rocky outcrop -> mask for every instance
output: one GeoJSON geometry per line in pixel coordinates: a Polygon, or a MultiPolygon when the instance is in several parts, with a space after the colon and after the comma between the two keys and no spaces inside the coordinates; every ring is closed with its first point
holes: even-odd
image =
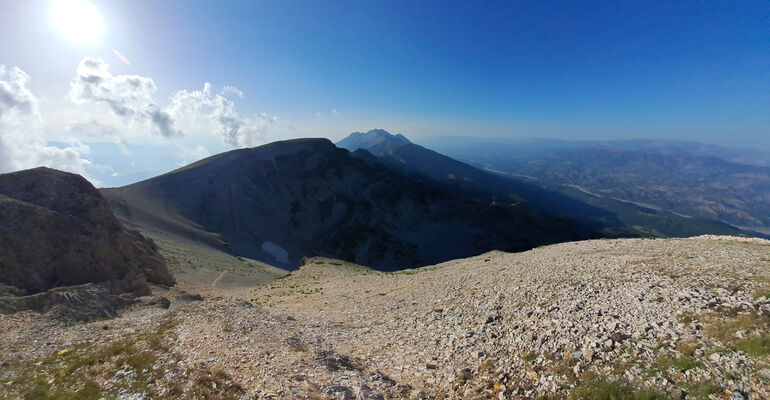
{"type": "Polygon", "coordinates": [[[110,211],[106,202],[97,189],[81,176],[42,167],[34,169],[0,175],[0,283],[13,289],[2,290],[7,294],[35,294],[59,287],[96,283],[112,294],[128,292],[141,296],[151,294],[148,282],[172,286],[174,280],[153,242],[133,231],[126,230],[110,211]]]}
{"type": "Polygon", "coordinates": [[[0,298],[0,313],[12,313],[20,311],[34,311],[47,314],[56,319],[68,321],[72,320],[79,321],[85,321],[100,318],[111,318],[116,316],[118,308],[134,303],[136,299],[130,292],[117,295],[111,294],[109,289],[102,285],[92,284],[85,285],[62,287],[56,288],[43,292],[25,296],[0,298]]]}

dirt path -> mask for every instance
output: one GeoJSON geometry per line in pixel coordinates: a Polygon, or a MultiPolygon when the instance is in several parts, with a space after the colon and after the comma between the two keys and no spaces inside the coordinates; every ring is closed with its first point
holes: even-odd
{"type": "Polygon", "coordinates": [[[217,288],[217,284],[224,276],[227,272],[228,271],[222,271],[214,280],[211,285],[212,285],[212,289],[216,290],[217,288]]]}

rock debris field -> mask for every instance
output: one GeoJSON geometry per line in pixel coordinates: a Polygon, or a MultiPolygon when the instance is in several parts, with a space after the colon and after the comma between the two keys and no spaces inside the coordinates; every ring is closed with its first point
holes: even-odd
{"type": "Polygon", "coordinates": [[[386,274],[333,259],[311,258],[297,271],[263,286],[237,291],[221,291],[201,298],[174,287],[123,310],[118,318],[81,323],[65,322],[31,312],[0,316],[0,398],[82,398],[153,399],[157,398],[248,399],[382,399],[411,398],[476,399],[550,398],[627,399],[770,399],[770,242],[758,239],[704,236],[686,239],[620,239],[563,243],[514,254],[495,252],[418,269],[386,274]]]}

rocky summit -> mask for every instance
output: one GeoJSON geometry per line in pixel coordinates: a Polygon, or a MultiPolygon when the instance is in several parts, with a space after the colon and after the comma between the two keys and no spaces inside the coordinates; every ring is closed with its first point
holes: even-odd
{"type": "Polygon", "coordinates": [[[489,399],[548,398],[595,399],[767,399],[770,389],[770,242],[760,239],[708,236],[685,239],[617,239],[562,243],[519,253],[492,252],[422,268],[387,273],[328,258],[307,258],[299,270],[258,288],[214,292],[200,300],[173,288],[165,293],[171,300],[170,308],[129,307],[117,319],[73,325],[58,325],[31,313],[0,315],[0,398],[90,395],[94,398],[375,399],[489,399]]]}
{"type": "Polygon", "coordinates": [[[154,243],[134,231],[126,230],[111,212],[106,202],[97,189],[81,176],[46,168],[38,168],[0,175],[0,288],[0,296],[15,295],[32,295],[55,288],[85,285],[76,297],[66,290],[57,290],[61,295],[51,294],[25,299],[6,299],[0,309],[27,307],[37,309],[46,308],[50,301],[61,298],[71,300],[75,297],[98,299],[113,294],[128,292],[138,295],[151,295],[150,283],[169,285],[175,283],[154,243]],[[98,289],[87,284],[100,284],[98,289]]]}

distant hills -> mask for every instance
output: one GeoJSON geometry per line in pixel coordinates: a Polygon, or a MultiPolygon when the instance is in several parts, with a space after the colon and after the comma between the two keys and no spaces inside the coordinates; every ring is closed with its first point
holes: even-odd
{"type": "Polygon", "coordinates": [[[326,139],[297,139],[223,153],[160,176],[121,188],[103,189],[104,195],[111,200],[113,209],[130,226],[136,226],[145,231],[170,230],[237,255],[288,268],[296,268],[303,257],[318,255],[339,258],[385,270],[409,268],[481,253],[493,249],[522,250],[549,243],[584,238],[585,234],[568,221],[522,204],[484,202],[461,196],[409,177],[390,168],[365,151],[350,152],[339,148],[326,139]]]}
{"type": "Polygon", "coordinates": [[[535,141],[502,141],[449,138],[432,141],[431,145],[475,166],[515,180],[531,182],[571,196],[605,202],[616,200],[635,203],[652,209],[722,222],[770,234],[770,155],[756,150],[740,150],[689,142],[654,140],[603,142],[535,141]]]}
{"type": "MultiPolygon", "coordinates": [[[[505,173],[489,168],[485,171],[406,140],[403,135],[392,135],[382,130],[375,130],[365,133],[356,132],[336,144],[349,150],[364,149],[372,153],[382,163],[392,169],[440,188],[463,196],[490,201],[517,202],[570,220],[589,235],[614,236],[688,236],[706,233],[741,234],[741,230],[709,218],[687,218],[664,209],[658,209],[642,204],[636,204],[607,197],[595,196],[561,185],[546,185],[534,178],[522,175],[517,168],[503,169],[514,173],[505,173]]],[[[466,149],[478,159],[485,154],[492,154],[491,162],[499,158],[506,161],[505,155],[510,152],[500,152],[500,148],[489,148],[487,152],[480,151],[486,144],[469,141],[466,146],[458,146],[458,149],[466,149]]],[[[532,141],[527,150],[519,155],[548,153],[553,145],[564,146],[560,141],[532,141]]]]}

